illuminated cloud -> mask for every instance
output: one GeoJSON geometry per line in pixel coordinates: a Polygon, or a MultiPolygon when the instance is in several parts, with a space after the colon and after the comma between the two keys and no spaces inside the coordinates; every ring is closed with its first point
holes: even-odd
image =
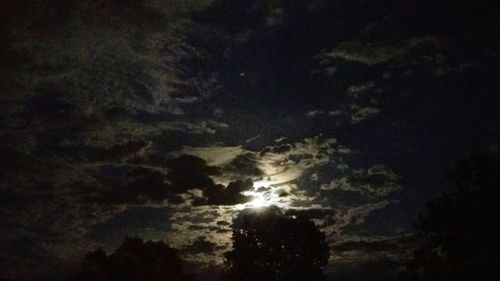
{"type": "Polygon", "coordinates": [[[306,116],[310,117],[314,117],[316,116],[325,114],[325,112],[321,110],[312,110],[307,112],[306,111],[306,116]]]}
{"type": "Polygon", "coordinates": [[[372,4],[317,0],[304,4],[225,1],[200,0],[144,1],[85,1],[54,8],[55,1],[37,1],[38,8],[11,5],[5,9],[6,39],[0,56],[6,63],[1,76],[0,133],[0,219],[2,226],[0,233],[0,272],[22,272],[22,280],[40,276],[43,269],[75,266],[84,251],[100,246],[112,249],[125,235],[139,235],[145,239],[164,240],[185,251],[185,258],[194,264],[206,266],[223,264],[223,252],[230,248],[231,222],[239,212],[276,205],[290,214],[308,217],[327,233],[334,263],[356,264],[379,254],[392,259],[409,245],[388,235],[404,236],[404,222],[420,205],[433,189],[436,168],[470,146],[491,141],[481,139],[498,128],[490,124],[497,111],[494,85],[491,76],[498,53],[495,40],[486,40],[489,30],[461,22],[455,27],[468,26],[450,36],[444,32],[450,18],[430,17],[418,22],[400,15],[416,9],[374,9],[372,4]],[[431,173],[422,191],[411,183],[418,182],[431,173]],[[397,201],[400,195],[416,196],[412,202],[397,201]],[[424,128],[428,134],[413,135],[415,128],[424,128]],[[406,190],[395,171],[404,173],[406,190]],[[403,164],[404,156],[415,160],[403,164]],[[428,25],[441,30],[426,30],[428,25]]]}
{"type": "Polygon", "coordinates": [[[245,152],[242,146],[228,147],[193,147],[185,146],[180,152],[180,154],[193,155],[205,160],[209,166],[217,166],[221,167],[229,163],[237,157],[245,152]]]}
{"type": "MultiPolygon", "coordinates": [[[[178,205],[171,219],[172,228],[167,235],[172,244],[181,247],[187,247],[200,236],[204,236],[211,243],[216,243],[220,249],[210,255],[192,254],[186,258],[195,262],[208,261],[217,264],[222,263],[220,250],[229,248],[230,226],[233,217],[243,210],[251,208],[259,209],[266,206],[275,205],[312,218],[325,219],[324,216],[333,217],[334,211],[324,207],[317,203],[312,203],[315,199],[307,194],[301,187],[293,183],[301,178],[305,171],[330,163],[330,157],[335,154],[337,143],[335,139],[318,136],[311,138],[307,138],[300,142],[278,144],[266,147],[258,152],[247,150],[240,146],[236,147],[185,147],[174,155],[190,154],[197,159],[205,159],[207,167],[217,167],[218,173],[210,176],[214,181],[214,185],[208,185],[197,192],[191,190],[180,195],[187,201],[191,201],[193,205],[178,205]],[[186,230],[190,235],[182,234],[186,230]],[[308,211],[311,207],[315,210],[308,211]]],[[[205,166],[201,165],[198,169],[203,170],[205,166]]],[[[185,166],[192,169],[193,165],[185,166]]]]}
{"type": "Polygon", "coordinates": [[[387,62],[394,59],[403,54],[404,50],[390,44],[377,44],[363,43],[355,41],[347,41],[343,42],[331,52],[325,54],[326,58],[340,59],[371,65],[387,62]]]}
{"type": "Polygon", "coordinates": [[[374,118],[380,113],[380,109],[379,108],[369,107],[360,108],[356,106],[356,107],[353,108],[353,112],[351,115],[351,123],[356,124],[366,120],[369,120],[374,118]]]}
{"type": "Polygon", "coordinates": [[[356,98],[361,94],[369,90],[375,86],[375,84],[373,81],[369,81],[361,84],[351,86],[347,89],[347,93],[351,96],[355,98],[356,98]]]}
{"type": "Polygon", "coordinates": [[[369,199],[382,198],[396,191],[400,190],[399,182],[399,176],[395,174],[392,170],[385,166],[381,165],[376,165],[366,169],[357,170],[351,175],[332,180],[329,184],[322,185],[321,189],[325,191],[339,190],[342,191],[350,191],[358,193],[369,198],[369,199]]]}

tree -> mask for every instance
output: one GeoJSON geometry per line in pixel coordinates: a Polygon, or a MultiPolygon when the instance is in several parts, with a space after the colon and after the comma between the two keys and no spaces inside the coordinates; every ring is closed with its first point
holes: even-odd
{"type": "Polygon", "coordinates": [[[265,281],[269,280],[278,281],[285,280],[289,281],[300,280],[312,281],[325,279],[322,270],[329,260],[329,247],[325,240],[325,236],[312,221],[299,217],[287,217],[278,213],[275,209],[270,208],[241,214],[233,224],[233,249],[225,255],[228,270],[222,274],[223,279],[229,281],[265,281]]]}
{"type": "Polygon", "coordinates": [[[428,203],[428,211],[426,215],[421,216],[416,225],[421,242],[415,251],[414,258],[409,265],[409,275],[416,280],[466,281],[479,280],[491,280],[492,276],[499,276],[500,254],[500,194],[500,159],[498,154],[486,156],[474,156],[459,162],[450,177],[454,190],[428,203]]]}
{"type": "Polygon", "coordinates": [[[194,280],[193,277],[183,273],[182,264],[177,250],[172,248],[161,242],[144,241],[139,238],[135,237],[133,238],[125,238],[121,246],[113,254],[109,256],[101,249],[88,253],[84,259],[81,269],[76,278],[77,281],[180,281],[194,280]]]}

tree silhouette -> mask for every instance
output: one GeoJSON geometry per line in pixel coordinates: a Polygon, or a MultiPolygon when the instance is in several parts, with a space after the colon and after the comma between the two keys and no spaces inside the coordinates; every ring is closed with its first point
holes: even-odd
{"type": "Polygon", "coordinates": [[[421,244],[414,253],[414,258],[409,265],[409,272],[406,280],[451,280],[458,281],[491,280],[492,276],[499,276],[500,254],[500,194],[500,159],[498,154],[486,156],[474,156],[459,162],[450,177],[454,190],[428,203],[428,213],[422,216],[416,225],[421,240],[421,244]]]}
{"type": "Polygon", "coordinates": [[[269,280],[278,281],[285,280],[289,281],[300,280],[308,280],[312,281],[325,279],[322,269],[329,261],[329,247],[325,240],[325,235],[310,221],[300,217],[287,217],[280,214],[273,208],[241,214],[233,224],[233,249],[225,255],[228,270],[222,274],[223,280],[254,281],[254,280],[265,281],[269,280]]]}
{"type": "Polygon", "coordinates": [[[132,238],[125,238],[121,246],[113,254],[109,256],[101,249],[88,253],[84,259],[81,269],[76,278],[77,281],[163,281],[183,281],[194,280],[193,277],[183,273],[181,261],[177,250],[172,248],[161,242],[144,241],[139,238],[136,237],[132,238]]]}

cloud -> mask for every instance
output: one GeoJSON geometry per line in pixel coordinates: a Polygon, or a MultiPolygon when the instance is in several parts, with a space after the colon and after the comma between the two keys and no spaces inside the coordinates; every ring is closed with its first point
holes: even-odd
{"type": "MultiPolygon", "coordinates": [[[[88,200],[117,205],[126,204],[164,204],[168,202],[179,207],[185,204],[204,205],[235,205],[247,202],[252,198],[252,194],[241,194],[254,189],[252,181],[244,179],[249,177],[259,181],[259,186],[281,185],[297,179],[301,176],[304,170],[330,161],[328,155],[334,152],[333,146],[336,140],[316,137],[299,142],[268,147],[258,153],[247,151],[239,147],[214,147],[206,148],[184,147],[182,151],[171,155],[179,155],[175,158],[164,160],[156,160],[158,166],[151,166],[144,164],[123,164],[105,163],[97,165],[88,165],[85,169],[92,172],[92,176],[88,182],[74,182],[74,185],[87,190],[86,196],[88,200]],[[222,167],[208,165],[206,161],[193,155],[199,155],[210,161],[210,164],[218,164],[222,167]],[[217,185],[215,180],[226,183],[217,185]],[[187,153],[192,155],[181,155],[187,153]]],[[[283,194],[289,194],[294,190],[281,186],[268,191],[268,196],[284,198],[283,194]]]]}
{"type": "Polygon", "coordinates": [[[312,110],[307,112],[306,111],[306,116],[310,117],[314,117],[316,116],[325,114],[325,112],[321,110],[312,110]]]}
{"type": "MultiPolygon", "coordinates": [[[[204,0],[188,4],[176,0],[166,9],[151,9],[143,7],[156,1],[134,5],[134,18],[123,15],[123,9],[111,9],[109,0],[97,5],[84,2],[66,7],[59,12],[73,16],[52,17],[52,1],[41,1],[41,14],[29,8],[23,17],[8,31],[10,40],[4,44],[14,54],[26,54],[16,67],[5,66],[11,75],[1,77],[3,85],[0,136],[4,156],[14,156],[0,164],[2,203],[0,209],[0,219],[7,229],[0,231],[0,245],[11,245],[14,249],[8,258],[19,259],[18,271],[56,264],[58,268],[77,260],[80,249],[93,246],[95,241],[88,241],[84,234],[95,224],[135,206],[157,206],[183,198],[178,196],[194,185],[213,185],[210,179],[212,173],[192,162],[186,165],[194,168],[191,173],[151,161],[151,153],[168,154],[169,139],[159,151],[157,138],[175,138],[186,135],[211,135],[228,128],[227,124],[208,115],[195,119],[186,117],[194,107],[208,103],[210,94],[219,86],[215,76],[192,79],[182,63],[186,58],[192,62],[202,54],[188,43],[186,35],[194,25],[188,20],[179,18],[175,13],[199,9],[204,0]],[[36,61],[51,71],[39,71],[29,68],[36,61]],[[191,176],[191,180],[181,181],[175,178],[175,173],[191,176]],[[69,23],[73,31],[62,37],[58,36],[69,23]],[[48,23],[34,29],[32,23],[47,19],[48,23]],[[102,21],[90,23],[89,18],[98,14],[102,21]],[[162,25],[163,19],[169,22],[168,26],[162,25]],[[30,249],[31,253],[23,253],[24,249],[30,249]],[[161,21],[150,21],[151,16],[161,21]],[[183,97],[177,94],[182,89],[183,97]]],[[[165,216],[155,216],[151,211],[151,217],[167,221],[165,216]]],[[[147,225],[143,234],[155,232],[147,225]]],[[[134,208],[129,217],[138,212],[134,208]]],[[[132,223],[131,229],[125,231],[136,231],[132,223]]],[[[13,5],[12,13],[19,8],[13,5]]],[[[122,232],[116,229],[117,236],[122,232]]]]}
{"type": "Polygon", "coordinates": [[[167,121],[141,122],[133,119],[113,120],[105,119],[100,122],[99,126],[85,130],[80,137],[83,139],[83,144],[75,143],[67,143],[70,145],[74,145],[89,147],[102,147],[107,148],[114,145],[119,145],[127,141],[133,141],[151,139],[155,137],[162,136],[168,133],[182,133],[194,135],[214,135],[220,130],[228,129],[228,125],[224,123],[215,121],[202,121],[190,122],[177,120],[167,121]]]}
{"type": "Polygon", "coordinates": [[[200,98],[195,96],[191,96],[189,97],[178,97],[174,98],[174,101],[180,104],[190,104],[199,102],[200,98]]]}
{"type": "Polygon", "coordinates": [[[226,173],[237,175],[241,177],[250,177],[254,178],[262,176],[263,172],[259,169],[258,164],[258,159],[255,153],[246,152],[237,156],[229,163],[223,167],[223,172],[226,173]]]}
{"type": "Polygon", "coordinates": [[[310,220],[315,219],[319,219],[323,220],[326,219],[331,218],[335,215],[335,211],[334,209],[326,208],[293,208],[286,211],[286,215],[291,216],[298,216],[303,217],[310,220]]]}
{"type": "Polygon", "coordinates": [[[176,210],[170,219],[172,223],[172,229],[167,235],[167,239],[170,244],[178,248],[192,248],[193,242],[203,237],[210,243],[218,244],[217,246],[211,245],[203,245],[199,242],[200,246],[207,246],[214,250],[210,254],[199,252],[187,253],[185,258],[195,263],[200,264],[205,266],[212,263],[219,264],[223,264],[223,251],[230,248],[230,243],[231,231],[230,227],[235,210],[234,206],[205,205],[193,206],[187,209],[176,210]]]}
{"type": "Polygon", "coordinates": [[[246,140],[245,141],[246,143],[250,143],[262,137],[260,136],[262,135],[257,135],[253,137],[246,140]]]}
{"type": "Polygon", "coordinates": [[[92,175],[88,180],[84,181],[79,180],[69,183],[75,187],[85,191],[84,195],[87,200],[116,205],[125,204],[141,204],[152,203],[159,204],[167,200],[172,203],[177,204],[183,203],[187,198],[180,196],[185,194],[191,190],[205,190],[215,188],[215,184],[211,177],[221,174],[220,167],[207,165],[203,159],[194,156],[186,155],[182,155],[172,159],[163,160],[158,166],[152,166],[144,164],[118,164],[108,163],[89,165],[86,168],[86,172],[92,175]]]}
{"type": "Polygon", "coordinates": [[[383,165],[375,165],[367,169],[362,169],[354,171],[351,175],[332,180],[329,184],[323,184],[320,188],[324,191],[340,190],[341,191],[349,191],[357,193],[372,200],[375,199],[383,198],[396,191],[400,190],[399,182],[399,176],[396,174],[389,168],[383,165]]]}
{"type": "Polygon", "coordinates": [[[336,138],[326,138],[321,136],[317,136],[312,138],[307,138],[302,142],[296,142],[292,144],[284,144],[276,146],[268,146],[259,152],[260,167],[267,176],[274,176],[286,170],[286,168],[298,168],[303,170],[329,162],[329,156],[335,152],[334,147],[337,143],[336,138]]]}
{"type": "MultiPolygon", "coordinates": [[[[195,156],[202,158],[210,165],[221,167],[221,174],[212,177],[216,183],[227,185],[229,182],[246,178],[254,178],[262,176],[262,172],[258,166],[259,160],[254,152],[245,150],[242,146],[228,147],[220,147],[184,147],[179,153],[195,156]]],[[[174,155],[179,154],[174,152],[174,155]]]]}
{"type": "Polygon", "coordinates": [[[139,203],[144,203],[148,201],[160,202],[168,197],[170,193],[170,187],[165,180],[165,171],[157,170],[142,166],[116,165],[109,164],[100,166],[93,170],[88,171],[93,173],[94,183],[85,184],[81,187],[79,182],[74,183],[76,188],[80,188],[85,194],[86,200],[112,204],[139,203]]]}
{"type": "Polygon", "coordinates": [[[225,188],[222,184],[211,186],[207,188],[203,191],[204,198],[201,198],[194,202],[195,205],[233,205],[242,204],[247,202],[251,199],[248,196],[242,195],[242,192],[252,190],[253,186],[253,182],[250,180],[239,180],[234,182],[230,182],[225,188]]]}
{"type": "Polygon", "coordinates": [[[446,74],[451,71],[460,71],[467,67],[451,67],[445,64],[446,58],[447,45],[446,41],[440,38],[428,36],[423,36],[395,41],[386,41],[364,42],[357,40],[340,42],[340,44],[329,52],[324,52],[316,56],[321,62],[319,64],[325,67],[325,71],[329,68],[335,67],[335,61],[340,60],[372,66],[382,64],[394,64],[399,63],[398,68],[402,65],[410,66],[415,65],[415,58],[419,59],[424,67],[432,74],[437,76],[446,74]]]}
{"type": "MultiPolygon", "coordinates": [[[[233,216],[243,210],[255,207],[254,200],[260,201],[258,206],[277,205],[289,209],[294,209],[295,215],[300,215],[312,218],[318,222],[331,222],[336,215],[334,211],[313,203],[315,199],[306,195],[306,191],[296,184],[306,170],[325,165],[330,162],[330,158],[336,151],[337,143],[335,139],[317,136],[292,143],[285,143],[283,138],[280,143],[266,147],[258,151],[247,150],[240,146],[236,147],[223,147],[219,146],[205,147],[184,147],[181,151],[172,154],[177,156],[181,153],[189,154],[206,160],[207,165],[219,167],[220,174],[210,176],[215,184],[197,191],[189,190],[193,195],[184,198],[192,201],[192,205],[186,208],[180,207],[173,216],[172,221],[171,242],[180,247],[188,247],[200,236],[206,236],[207,240],[227,249],[230,245],[230,226],[233,216]],[[293,207],[303,204],[301,208],[293,207]]],[[[205,263],[209,260],[219,264],[222,260],[219,249],[212,256],[193,254],[189,257],[194,261],[205,263]]]]}
{"type": "Polygon", "coordinates": [[[354,251],[361,251],[367,253],[374,253],[378,252],[391,250],[397,247],[397,244],[394,243],[394,241],[387,241],[381,240],[383,241],[349,241],[338,244],[333,247],[333,251],[339,252],[354,251]]]}
{"type": "Polygon", "coordinates": [[[329,155],[332,155],[335,151],[334,147],[337,145],[336,139],[318,136],[311,138],[306,138],[303,142],[287,143],[283,143],[266,147],[258,152],[246,150],[240,146],[232,147],[185,147],[178,153],[174,153],[174,155],[183,154],[193,155],[205,159],[209,165],[215,165],[221,168],[222,173],[213,177],[215,182],[225,184],[243,178],[251,178],[259,180],[267,185],[275,185],[290,182],[297,179],[302,175],[303,171],[318,165],[324,165],[330,161],[329,155]]]}
{"type": "Polygon", "coordinates": [[[368,107],[360,108],[356,106],[356,107],[353,108],[353,112],[351,115],[351,123],[356,124],[357,124],[363,121],[369,120],[374,118],[380,113],[380,109],[372,107],[368,107]]]}
{"type": "Polygon", "coordinates": [[[179,123],[184,126],[185,129],[182,129],[189,133],[196,134],[214,134],[218,131],[216,130],[225,129],[229,127],[226,123],[210,120],[208,121],[200,121],[197,123],[179,123]]]}
{"type": "Polygon", "coordinates": [[[349,115],[349,112],[344,109],[340,110],[341,109],[336,109],[332,110],[312,110],[305,113],[306,116],[310,118],[323,117],[328,117],[338,119],[345,116],[349,115]]]}
{"type": "Polygon", "coordinates": [[[330,52],[323,55],[327,58],[339,59],[371,65],[387,62],[394,59],[403,54],[404,49],[388,43],[383,44],[371,43],[364,43],[357,41],[344,41],[330,52]]]}
{"type": "Polygon", "coordinates": [[[132,237],[139,236],[146,240],[162,240],[171,228],[170,218],[171,214],[170,210],[164,207],[160,208],[156,207],[131,207],[115,214],[106,220],[95,224],[86,235],[88,237],[103,245],[107,249],[112,250],[118,246],[125,237],[132,237]]]}
{"type": "Polygon", "coordinates": [[[401,268],[404,264],[413,254],[413,250],[417,242],[414,235],[406,235],[404,236],[384,237],[365,239],[357,237],[353,238],[354,240],[341,241],[332,245],[331,260],[331,264],[327,271],[331,272],[330,277],[345,278],[356,278],[356,280],[398,280],[397,278],[391,279],[401,268]],[[372,274],[367,277],[363,274],[372,274]]]}
{"type": "Polygon", "coordinates": [[[343,221],[345,227],[347,225],[351,226],[355,225],[359,225],[365,222],[366,219],[373,211],[384,208],[395,202],[386,200],[383,200],[378,202],[365,204],[360,206],[349,209],[344,213],[338,214],[337,218],[339,222],[343,221]]]}
{"type": "Polygon", "coordinates": [[[183,249],[190,253],[195,254],[200,253],[211,254],[213,253],[219,248],[217,244],[213,242],[207,240],[206,236],[201,236],[194,240],[192,244],[185,248],[183,249]]]}
{"type": "Polygon", "coordinates": [[[175,192],[182,192],[191,189],[203,189],[214,186],[214,183],[210,176],[219,175],[221,172],[219,167],[214,166],[210,166],[202,159],[194,156],[186,155],[181,155],[183,156],[166,161],[166,166],[170,168],[170,170],[167,175],[168,182],[170,182],[171,190],[175,192]]]}
{"type": "Polygon", "coordinates": [[[363,93],[371,89],[375,86],[375,83],[372,81],[367,81],[367,82],[360,84],[351,86],[347,89],[347,93],[351,96],[355,98],[357,98],[359,94],[363,93]]]}
{"type": "Polygon", "coordinates": [[[206,161],[208,165],[213,166],[223,166],[229,163],[237,157],[246,151],[241,147],[243,146],[225,147],[214,146],[212,147],[196,147],[184,146],[180,152],[180,154],[184,154],[189,155],[196,156],[206,161]]]}

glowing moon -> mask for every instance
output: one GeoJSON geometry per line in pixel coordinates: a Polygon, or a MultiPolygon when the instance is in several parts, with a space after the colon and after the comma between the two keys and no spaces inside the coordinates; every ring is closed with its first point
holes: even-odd
{"type": "Polygon", "coordinates": [[[253,208],[260,208],[265,207],[271,205],[272,201],[271,203],[270,200],[266,199],[264,195],[263,194],[255,193],[255,197],[252,201],[248,203],[248,207],[253,208]]]}

